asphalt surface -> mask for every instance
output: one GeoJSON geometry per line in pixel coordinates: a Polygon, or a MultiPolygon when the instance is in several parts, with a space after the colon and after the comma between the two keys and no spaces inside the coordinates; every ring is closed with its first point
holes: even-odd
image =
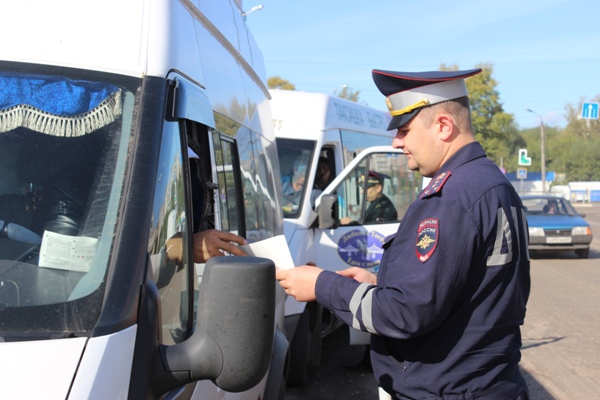
{"type": "MultiPolygon", "coordinates": [[[[523,342],[521,368],[529,387],[531,400],[600,400],[600,204],[575,205],[580,213],[585,213],[595,235],[592,245],[589,260],[579,259],[572,253],[534,254],[531,260],[532,287],[525,324],[522,329],[523,342]]],[[[366,346],[349,346],[347,329],[342,328],[324,340],[321,366],[310,369],[308,386],[300,388],[287,388],[285,400],[378,399],[378,387],[368,363],[364,363],[363,357],[366,346]]]]}
{"type": "Polygon", "coordinates": [[[534,255],[531,261],[531,272],[532,286],[525,323],[522,330],[523,342],[521,369],[526,375],[532,400],[590,400],[600,398],[600,218],[600,203],[592,206],[575,205],[580,213],[586,213],[586,219],[592,226],[594,236],[589,259],[583,260],[570,253],[534,255]]]}

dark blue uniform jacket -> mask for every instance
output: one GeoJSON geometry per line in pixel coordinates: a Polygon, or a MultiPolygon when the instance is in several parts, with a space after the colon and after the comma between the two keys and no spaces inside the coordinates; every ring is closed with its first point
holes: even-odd
{"type": "Polygon", "coordinates": [[[387,239],[376,286],[360,283],[327,271],[320,274],[316,287],[317,301],[354,328],[373,333],[371,341],[371,357],[374,371],[380,385],[396,399],[513,399],[527,389],[518,368],[521,343],[520,327],[523,323],[530,286],[527,224],[521,202],[515,190],[496,165],[488,159],[479,143],[471,143],[463,148],[444,164],[417,200],[408,209],[395,236],[387,239]]]}

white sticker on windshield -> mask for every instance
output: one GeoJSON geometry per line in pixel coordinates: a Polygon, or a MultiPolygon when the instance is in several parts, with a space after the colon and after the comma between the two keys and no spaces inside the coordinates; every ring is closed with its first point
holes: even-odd
{"type": "Polygon", "coordinates": [[[98,239],[87,237],[71,236],[45,231],[42,240],[39,265],[41,267],[84,272],[88,272],[90,264],[95,255],[97,246],[98,239]]]}

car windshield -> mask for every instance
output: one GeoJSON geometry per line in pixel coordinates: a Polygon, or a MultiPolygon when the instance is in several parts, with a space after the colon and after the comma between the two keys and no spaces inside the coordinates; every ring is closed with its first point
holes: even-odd
{"type": "Polygon", "coordinates": [[[311,169],[310,164],[314,154],[315,148],[315,142],[307,140],[283,139],[279,138],[276,140],[282,181],[282,193],[283,195],[282,206],[285,218],[297,218],[301,210],[304,194],[307,189],[306,184],[309,180],[308,174],[311,169]]]}
{"type": "Polygon", "coordinates": [[[528,215],[568,215],[572,216],[578,214],[571,204],[565,199],[558,197],[526,197],[521,199],[528,215]]]}
{"type": "Polygon", "coordinates": [[[41,337],[77,334],[84,334],[92,329],[100,312],[121,195],[136,89],[139,80],[92,73],[37,66],[25,72],[25,67],[2,62],[0,69],[0,217],[0,341],[9,340],[23,332],[41,337]]]}

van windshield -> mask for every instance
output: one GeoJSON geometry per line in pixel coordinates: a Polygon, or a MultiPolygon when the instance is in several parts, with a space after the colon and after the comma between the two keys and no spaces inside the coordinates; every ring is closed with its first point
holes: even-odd
{"type": "Polygon", "coordinates": [[[86,72],[36,66],[30,70],[7,63],[0,63],[0,341],[18,340],[17,331],[44,337],[85,334],[93,327],[99,314],[120,201],[133,111],[137,80],[86,72]]]}
{"type": "MultiPolygon", "coordinates": [[[[313,158],[316,143],[314,141],[276,138],[282,184],[282,206],[284,214],[284,218],[297,218],[301,211],[305,192],[313,188],[307,187],[312,177],[308,176],[311,169],[310,163],[313,158]]],[[[311,202],[315,200],[311,196],[311,202]]]]}

